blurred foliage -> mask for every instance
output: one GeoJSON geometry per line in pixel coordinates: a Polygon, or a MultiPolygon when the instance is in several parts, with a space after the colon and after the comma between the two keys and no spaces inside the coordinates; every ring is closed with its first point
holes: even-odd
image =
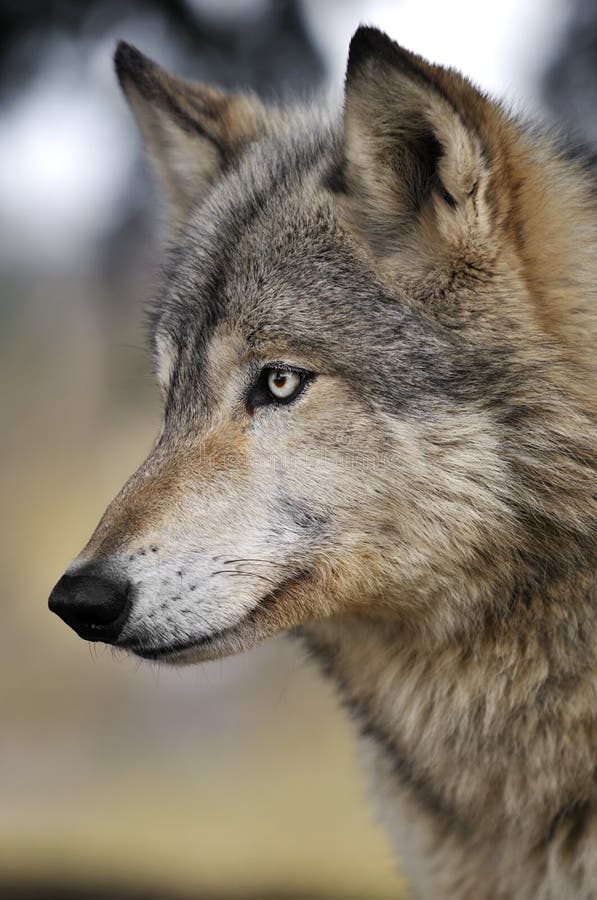
{"type": "Polygon", "coordinates": [[[589,143],[597,143],[597,3],[593,0],[569,0],[569,23],[564,39],[547,69],[544,79],[543,92],[548,108],[557,122],[567,126],[589,143]]]}
{"type": "Polygon", "coordinates": [[[6,900],[363,900],[363,894],[345,894],[302,892],[289,891],[284,885],[274,890],[237,893],[194,890],[190,893],[172,893],[166,889],[131,887],[109,884],[102,887],[61,883],[51,883],[35,882],[28,884],[0,881],[0,897],[6,900]]]}
{"type": "Polygon", "coordinates": [[[3,68],[2,85],[22,86],[43,62],[44,53],[60,35],[76,38],[82,53],[86,52],[89,43],[111,34],[128,21],[162,21],[167,28],[168,41],[174,46],[182,68],[186,67],[195,78],[205,75],[224,86],[244,85],[267,94],[275,87],[276,93],[284,94],[296,89],[305,90],[318,84],[323,75],[323,63],[310,39],[302,17],[300,0],[273,0],[248,6],[242,14],[219,19],[202,11],[200,3],[192,4],[183,0],[128,0],[124,4],[118,0],[95,0],[91,3],[71,0],[5,0],[0,6],[0,64],[3,68]]]}

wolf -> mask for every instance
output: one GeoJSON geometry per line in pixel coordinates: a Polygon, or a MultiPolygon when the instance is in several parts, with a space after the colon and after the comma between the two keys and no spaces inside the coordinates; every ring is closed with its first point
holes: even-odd
{"type": "Polygon", "coordinates": [[[174,664],[201,662],[240,652],[281,631],[299,638],[334,682],[368,750],[381,807],[413,887],[421,897],[455,900],[586,900],[597,897],[597,392],[594,349],[597,272],[597,197],[592,171],[559,140],[518,119],[456,71],[431,64],[371,27],[360,27],[350,43],[342,111],[266,104],[246,92],[229,93],[174,77],[125,42],[115,52],[116,71],[166,193],[171,231],[160,292],[150,311],[151,343],[164,406],[162,430],[146,460],[109,506],[92,537],[50,594],[50,607],[84,639],[106,642],[142,658],[174,664]]]}

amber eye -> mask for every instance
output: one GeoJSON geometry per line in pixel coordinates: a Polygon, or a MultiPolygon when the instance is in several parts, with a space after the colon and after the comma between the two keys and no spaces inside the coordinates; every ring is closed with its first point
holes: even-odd
{"type": "Polygon", "coordinates": [[[302,385],[303,380],[300,373],[293,370],[273,369],[269,369],[267,376],[267,386],[270,393],[275,399],[287,401],[291,399],[298,391],[302,385]]]}
{"type": "Polygon", "coordinates": [[[315,373],[285,364],[266,366],[262,369],[256,382],[250,390],[247,397],[247,405],[250,412],[258,407],[270,405],[283,405],[292,403],[301,393],[308,383],[316,377],[315,373]]]}

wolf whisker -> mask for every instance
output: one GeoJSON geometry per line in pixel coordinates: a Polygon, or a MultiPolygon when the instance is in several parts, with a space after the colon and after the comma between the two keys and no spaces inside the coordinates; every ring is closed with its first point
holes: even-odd
{"type": "Polygon", "coordinates": [[[219,570],[212,573],[213,576],[218,575],[223,575],[233,577],[240,577],[244,576],[258,578],[276,587],[277,587],[279,583],[261,574],[250,572],[248,572],[219,570]]]}
{"type": "Polygon", "coordinates": [[[292,567],[287,564],[280,563],[269,560],[257,558],[240,558],[236,559],[221,560],[221,564],[225,565],[241,563],[260,563],[274,566],[285,569],[289,569],[292,567]]]}

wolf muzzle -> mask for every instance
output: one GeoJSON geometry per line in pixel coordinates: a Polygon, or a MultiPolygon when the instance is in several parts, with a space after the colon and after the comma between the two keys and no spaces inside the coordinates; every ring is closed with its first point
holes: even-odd
{"type": "Polygon", "coordinates": [[[114,581],[98,574],[83,570],[73,575],[64,574],[51,592],[48,605],[51,611],[55,613],[83,639],[108,643],[114,643],[120,634],[128,618],[131,607],[131,592],[126,583],[114,581]]]}

